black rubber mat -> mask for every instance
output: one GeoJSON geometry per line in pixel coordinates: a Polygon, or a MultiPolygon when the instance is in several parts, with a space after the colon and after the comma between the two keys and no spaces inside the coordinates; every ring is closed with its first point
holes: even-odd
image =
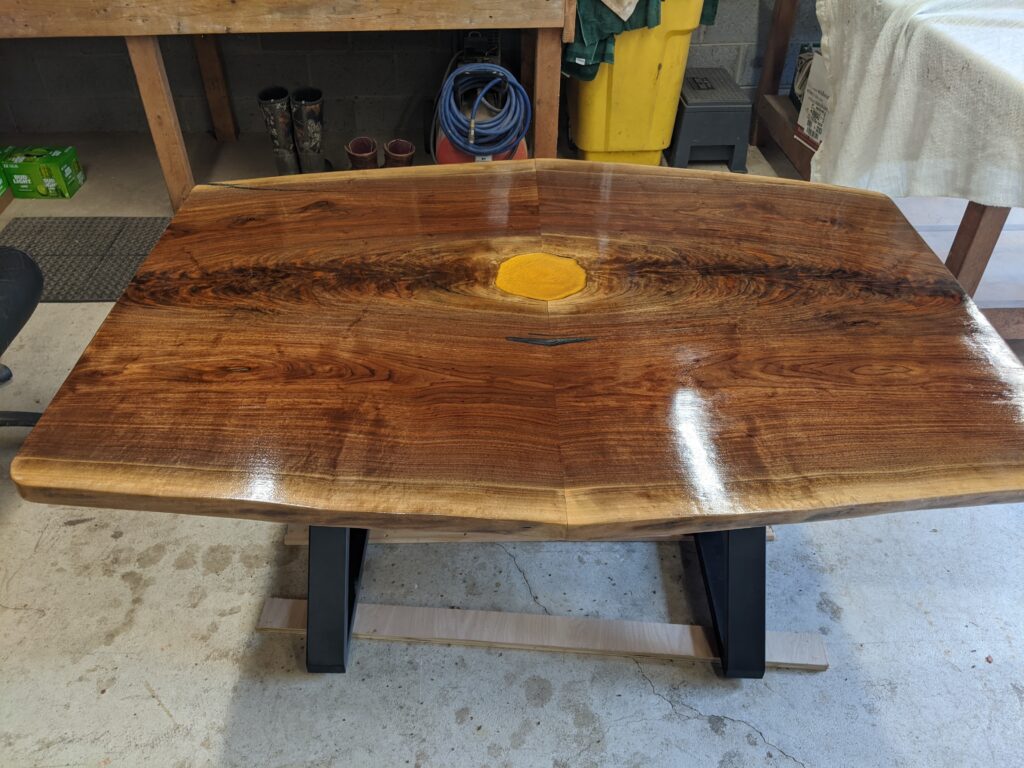
{"type": "Polygon", "coordinates": [[[98,302],[115,301],[133,277],[138,267],[155,245],[171,220],[161,217],[23,217],[12,219],[0,233],[0,245],[15,247],[28,253],[37,261],[44,275],[43,302],[98,302]]]}

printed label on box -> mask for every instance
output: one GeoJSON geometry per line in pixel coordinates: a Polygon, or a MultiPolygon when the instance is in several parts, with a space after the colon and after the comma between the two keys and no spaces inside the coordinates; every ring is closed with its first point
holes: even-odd
{"type": "Polygon", "coordinates": [[[14,196],[24,198],[68,198],[74,195],[85,181],[85,176],[79,164],[76,151],[73,147],[52,148],[48,147],[8,147],[0,151],[0,169],[14,196]]]}
{"type": "Polygon", "coordinates": [[[810,69],[794,136],[806,146],[815,151],[819,148],[828,117],[830,96],[829,84],[823,58],[820,52],[816,52],[810,69]]]}

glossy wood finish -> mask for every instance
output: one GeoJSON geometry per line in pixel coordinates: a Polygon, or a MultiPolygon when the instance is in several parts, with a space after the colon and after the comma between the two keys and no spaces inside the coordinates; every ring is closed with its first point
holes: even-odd
{"type": "Polygon", "coordinates": [[[814,184],[668,169],[548,160],[288,177],[196,188],[108,318],[16,458],[11,474],[29,500],[389,529],[504,533],[522,539],[623,539],[671,537],[690,532],[1024,498],[1024,370],[969,298],[886,197],[814,184]],[[492,286],[500,262],[513,255],[538,251],[575,258],[589,273],[584,291],[550,303],[512,296],[492,286]],[[532,337],[589,340],[551,347],[508,340],[532,337]]]}

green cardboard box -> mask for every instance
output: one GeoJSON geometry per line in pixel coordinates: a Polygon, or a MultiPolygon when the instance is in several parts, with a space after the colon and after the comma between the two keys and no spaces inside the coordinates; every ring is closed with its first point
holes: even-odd
{"type": "Polygon", "coordinates": [[[15,197],[20,198],[71,198],[86,180],[73,147],[17,147],[10,150],[0,161],[3,174],[15,197]]]}
{"type": "MultiPolygon", "coordinates": [[[[4,173],[0,170],[0,198],[6,193],[8,186],[4,173]]],[[[4,147],[0,147],[0,161],[2,161],[13,148],[13,146],[8,146],[4,147]]]]}

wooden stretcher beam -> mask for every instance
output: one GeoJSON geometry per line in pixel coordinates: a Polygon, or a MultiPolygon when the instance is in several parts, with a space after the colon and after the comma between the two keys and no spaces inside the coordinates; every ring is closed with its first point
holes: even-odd
{"type": "MultiPolygon", "coordinates": [[[[701,626],[487,611],[430,608],[361,603],[357,609],[353,636],[362,639],[450,644],[618,656],[638,656],[712,662],[719,660],[707,630],[701,626]]],[[[766,663],[768,667],[820,671],[828,669],[828,659],[823,639],[815,633],[768,632],[766,636],[766,663]]],[[[306,626],[306,601],[302,599],[268,598],[256,626],[259,631],[305,634],[306,626]]]]}

